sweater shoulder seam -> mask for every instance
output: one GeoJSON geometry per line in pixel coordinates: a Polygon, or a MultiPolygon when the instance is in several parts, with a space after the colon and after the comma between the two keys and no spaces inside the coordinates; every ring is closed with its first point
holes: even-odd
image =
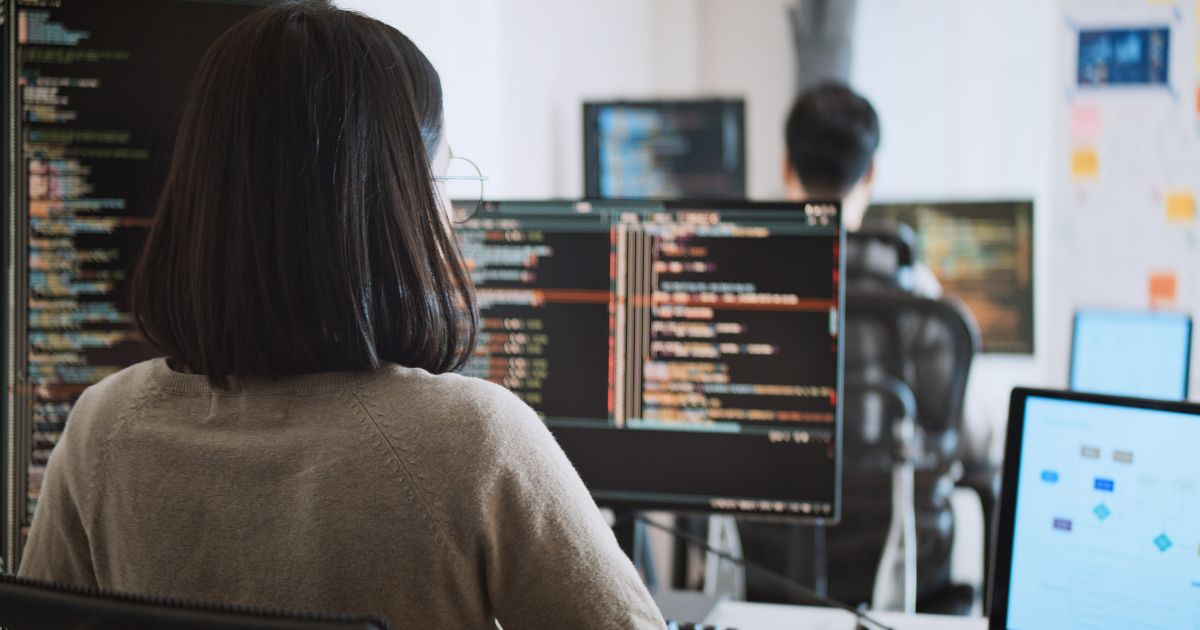
{"type": "Polygon", "coordinates": [[[433,493],[428,490],[421,477],[413,471],[414,463],[401,456],[401,451],[407,451],[407,447],[398,447],[387,434],[376,415],[370,411],[362,396],[363,392],[355,390],[341,390],[347,398],[346,402],[359,418],[367,433],[376,439],[376,444],[385,448],[390,455],[394,466],[393,472],[405,478],[414,489],[413,493],[425,518],[431,525],[437,536],[444,546],[454,549],[456,547],[449,538],[444,528],[445,522],[441,522],[431,504],[433,493]]]}

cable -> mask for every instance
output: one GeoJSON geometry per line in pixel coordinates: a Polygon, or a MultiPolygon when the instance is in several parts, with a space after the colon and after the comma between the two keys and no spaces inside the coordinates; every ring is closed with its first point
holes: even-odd
{"type": "Polygon", "coordinates": [[[764,567],[711,547],[706,540],[680,529],[655,522],[640,514],[634,516],[635,520],[651,528],[666,532],[677,538],[696,545],[706,552],[736,564],[769,580],[778,586],[830,607],[839,608],[855,615],[861,627],[864,622],[880,630],[896,630],[855,608],[820,594],[784,576],[764,567]]]}

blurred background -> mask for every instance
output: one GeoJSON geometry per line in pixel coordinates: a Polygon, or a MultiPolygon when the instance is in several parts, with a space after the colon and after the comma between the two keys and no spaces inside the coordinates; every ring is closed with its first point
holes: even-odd
{"type": "MultiPolygon", "coordinates": [[[[1053,172],[1050,168],[1054,39],[1059,7],[1039,0],[841,0],[825,2],[784,0],[612,0],[604,2],[558,2],[551,0],[346,0],[339,3],[392,24],[413,39],[438,68],[443,80],[449,137],[456,153],[473,158],[489,178],[486,194],[497,199],[570,198],[584,194],[582,104],[588,100],[735,97],[745,98],[747,189],[750,198],[777,199],[783,194],[784,122],[798,91],[822,79],[841,79],[872,102],[881,118],[882,142],[876,157],[876,201],[1031,199],[1035,201],[1035,339],[1052,336],[1046,298],[1051,292],[1045,247],[1053,241],[1048,211],[1053,172]]],[[[984,426],[970,434],[978,441],[999,432],[1006,417],[1009,392],[1014,384],[1060,384],[1066,380],[1068,326],[1027,355],[987,354],[975,360],[967,403],[967,421],[984,426]]],[[[999,452],[999,439],[971,446],[999,452]]]]}

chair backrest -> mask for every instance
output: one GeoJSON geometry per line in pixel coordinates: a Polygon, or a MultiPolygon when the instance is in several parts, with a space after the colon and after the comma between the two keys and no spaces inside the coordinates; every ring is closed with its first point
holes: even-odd
{"type": "Polygon", "coordinates": [[[29,580],[12,576],[0,576],[0,628],[11,630],[143,630],[168,628],[181,630],[388,630],[388,623],[382,619],[368,616],[258,609],[240,606],[190,602],[169,598],[122,594],[101,590],[29,580]]]}
{"type": "Polygon", "coordinates": [[[950,548],[953,536],[953,521],[949,503],[955,468],[961,460],[962,413],[968,374],[978,343],[978,333],[970,314],[956,301],[930,299],[895,290],[861,289],[853,276],[849,277],[846,301],[845,374],[843,446],[842,523],[829,532],[830,595],[852,602],[869,601],[876,568],[885,542],[891,509],[891,468],[897,453],[891,426],[915,402],[919,451],[915,492],[918,532],[918,566],[919,600],[948,585],[950,548]],[[892,393],[907,388],[912,397],[892,393]],[[893,390],[880,389],[881,382],[893,390]]]}
{"type": "MultiPolygon", "coordinates": [[[[918,532],[918,602],[924,601],[949,589],[949,559],[954,526],[948,499],[953,490],[953,472],[961,457],[962,412],[969,369],[979,341],[973,318],[957,301],[922,298],[892,285],[864,289],[858,278],[848,273],[846,301],[843,452],[842,521],[824,534],[828,595],[850,604],[869,603],[891,516],[892,467],[898,454],[892,428],[902,414],[915,412],[921,450],[917,465],[915,497],[918,532]]],[[[811,554],[820,554],[820,538],[796,527],[741,521],[739,525],[746,557],[817,588],[804,561],[813,564],[811,554]],[[813,545],[802,558],[804,544],[813,545]]],[[[747,576],[748,592],[756,600],[802,603],[771,582],[752,574],[747,576]]]]}
{"type": "Polygon", "coordinates": [[[872,287],[879,288],[903,288],[906,280],[904,274],[910,272],[916,259],[916,233],[907,225],[878,221],[866,222],[858,231],[847,233],[846,256],[847,277],[853,279],[860,288],[872,287]]]}

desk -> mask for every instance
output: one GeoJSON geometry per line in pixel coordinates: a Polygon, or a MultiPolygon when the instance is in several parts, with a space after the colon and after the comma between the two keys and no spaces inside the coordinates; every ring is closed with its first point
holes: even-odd
{"type": "MultiPolygon", "coordinates": [[[[773,630],[777,629],[798,630],[855,630],[855,615],[838,609],[728,601],[722,601],[709,613],[704,622],[711,625],[736,628],[740,630],[773,630]]],[[[872,614],[873,618],[898,630],[987,630],[987,619],[979,617],[959,617],[932,615],[907,615],[896,613],[879,612],[872,614]]]]}

